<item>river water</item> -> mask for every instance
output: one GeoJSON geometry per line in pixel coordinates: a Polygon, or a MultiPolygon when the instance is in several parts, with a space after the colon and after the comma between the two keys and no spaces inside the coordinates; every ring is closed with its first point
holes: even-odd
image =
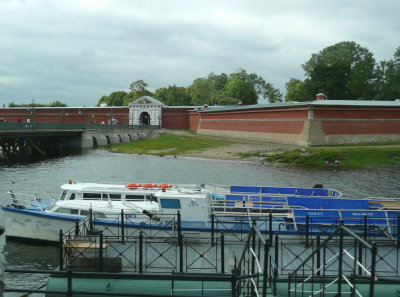
{"type": "MultiPolygon", "coordinates": [[[[294,186],[311,187],[316,184],[322,184],[326,187],[336,189],[342,192],[345,197],[364,197],[369,196],[400,197],[400,170],[399,166],[370,167],[354,170],[346,170],[335,168],[323,170],[307,169],[302,169],[281,165],[273,165],[242,161],[229,161],[176,157],[162,157],[111,153],[103,149],[87,150],[80,154],[28,164],[0,167],[0,204],[5,204],[8,198],[6,192],[11,189],[16,192],[38,193],[49,198],[59,197],[60,185],[71,179],[75,181],[90,182],[118,182],[122,183],[135,182],[170,183],[221,184],[261,185],[280,186],[294,186]]],[[[5,242],[4,235],[0,239],[0,248],[2,252],[4,266],[11,268],[46,269],[55,269],[58,265],[58,247],[32,245],[14,242],[5,242]]],[[[13,286],[18,285],[35,284],[35,288],[45,280],[39,280],[32,276],[6,275],[6,281],[13,286]]],[[[0,210],[0,224],[3,225],[3,215],[0,210]]]]}

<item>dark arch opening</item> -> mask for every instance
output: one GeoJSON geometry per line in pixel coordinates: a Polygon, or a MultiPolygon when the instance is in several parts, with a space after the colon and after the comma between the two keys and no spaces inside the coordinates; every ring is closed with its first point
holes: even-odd
{"type": "Polygon", "coordinates": [[[150,116],[148,112],[142,112],[140,115],[139,119],[140,123],[140,125],[150,125],[150,116]]]}
{"type": "Polygon", "coordinates": [[[93,147],[98,147],[98,142],[96,138],[94,137],[92,137],[93,143],[93,147]]]}
{"type": "Polygon", "coordinates": [[[119,143],[122,143],[122,139],[120,135],[118,135],[119,139],[119,143]]]}
{"type": "Polygon", "coordinates": [[[111,144],[110,137],[108,136],[106,136],[107,141],[107,145],[111,144]]]}

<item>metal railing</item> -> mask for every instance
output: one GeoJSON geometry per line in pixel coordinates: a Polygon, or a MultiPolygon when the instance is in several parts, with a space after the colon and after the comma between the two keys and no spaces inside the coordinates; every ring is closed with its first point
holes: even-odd
{"type": "Polygon", "coordinates": [[[40,131],[58,131],[62,130],[67,131],[73,131],[96,130],[149,130],[156,129],[160,128],[159,125],[137,125],[103,124],[78,124],[56,123],[44,123],[38,122],[24,123],[20,123],[8,122],[6,123],[0,123],[0,131],[27,131],[31,130],[40,131]]]}
{"type": "Polygon", "coordinates": [[[272,294],[276,297],[276,291],[277,269],[272,261],[269,260],[270,243],[264,239],[260,232],[256,228],[254,222],[244,247],[240,258],[232,272],[233,279],[232,282],[232,296],[267,296],[270,290],[270,286],[272,285],[272,294]],[[273,272],[271,274],[271,268],[273,272]]]}
{"type": "Polygon", "coordinates": [[[376,264],[377,248],[375,244],[370,244],[342,224],[330,236],[326,239],[296,268],[289,274],[288,281],[288,296],[303,296],[305,294],[312,296],[318,294],[323,296],[335,293],[339,296],[343,293],[360,296],[362,296],[356,286],[360,280],[361,274],[365,274],[369,282],[369,296],[374,297],[374,287],[376,280],[376,264]],[[356,250],[353,256],[344,247],[344,234],[345,232],[352,237],[355,242],[369,250],[370,256],[369,267],[359,261],[356,250]],[[327,259],[326,255],[326,248],[331,239],[339,234],[340,241],[337,252],[327,259]],[[334,264],[337,275],[330,275],[326,273],[328,267],[332,267],[334,264]],[[352,269],[347,271],[342,268],[347,264],[345,257],[350,259],[352,269]],[[322,250],[324,254],[322,263],[315,263],[317,256],[322,250]],[[306,267],[311,265],[311,273],[306,267]],[[345,288],[351,291],[345,293],[345,288]]]}

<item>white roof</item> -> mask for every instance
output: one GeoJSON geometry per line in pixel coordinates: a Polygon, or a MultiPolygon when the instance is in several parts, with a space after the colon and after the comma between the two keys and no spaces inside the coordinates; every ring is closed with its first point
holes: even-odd
{"type": "Polygon", "coordinates": [[[152,97],[148,96],[143,96],[127,104],[130,106],[137,105],[150,105],[148,104],[155,105],[159,105],[163,106],[165,104],[152,97]]]}

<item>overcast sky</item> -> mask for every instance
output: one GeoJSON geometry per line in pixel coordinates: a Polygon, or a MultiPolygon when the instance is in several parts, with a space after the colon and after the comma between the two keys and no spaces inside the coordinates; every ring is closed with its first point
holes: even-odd
{"type": "Polygon", "coordinates": [[[211,72],[228,74],[243,67],[248,73],[256,73],[285,93],[285,85],[292,77],[304,79],[301,65],[308,60],[312,54],[340,41],[354,41],[371,51],[377,61],[389,60],[400,45],[400,0],[278,0],[209,1],[185,0],[180,1],[158,0],[137,1],[131,0],[0,0],[0,104],[37,102],[46,103],[59,100],[71,106],[95,106],[100,97],[118,90],[129,91],[130,82],[142,79],[147,82],[151,91],[174,84],[187,87],[197,78],[206,76],[211,72]]]}

